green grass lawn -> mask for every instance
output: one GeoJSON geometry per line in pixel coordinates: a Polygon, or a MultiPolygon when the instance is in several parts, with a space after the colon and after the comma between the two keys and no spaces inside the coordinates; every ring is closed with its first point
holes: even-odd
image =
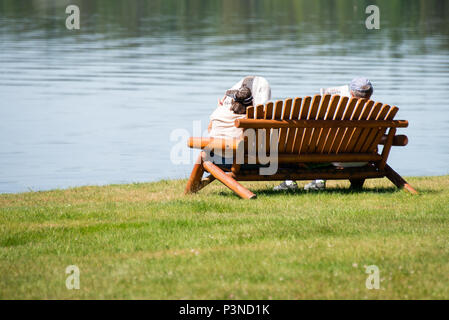
{"type": "Polygon", "coordinates": [[[183,195],[185,180],[140,184],[88,187],[0,196],[0,299],[83,299],[88,298],[181,299],[408,299],[449,298],[449,176],[426,178],[408,178],[409,182],[421,195],[413,196],[397,189],[386,179],[368,181],[363,191],[350,191],[346,182],[329,182],[328,190],[316,193],[299,192],[277,193],[270,191],[275,183],[244,183],[259,195],[257,200],[241,200],[217,181],[192,197],[183,195]],[[365,286],[366,279],[365,266],[378,265],[381,279],[379,290],[368,290],[365,286]],[[66,279],[65,269],[69,265],[77,265],[80,270],[80,290],[68,290],[65,285],[66,279]]]}

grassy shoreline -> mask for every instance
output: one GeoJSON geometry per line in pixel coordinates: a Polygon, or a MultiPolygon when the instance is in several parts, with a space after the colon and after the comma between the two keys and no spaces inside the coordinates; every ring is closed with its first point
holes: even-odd
{"type": "Polygon", "coordinates": [[[183,196],[183,190],[186,180],[95,187],[91,186],[60,190],[0,195],[0,299],[83,299],[87,298],[204,299],[350,299],[408,299],[449,299],[449,205],[449,176],[406,178],[421,194],[413,196],[397,189],[385,179],[368,180],[363,191],[350,191],[347,182],[330,181],[328,190],[316,193],[303,191],[282,193],[271,192],[274,182],[246,183],[259,197],[253,201],[241,201],[217,181],[194,196],[183,196]],[[381,282],[379,290],[368,290],[365,286],[367,275],[364,267],[369,265],[379,266],[381,282]],[[65,268],[69,265],[77,265],[80,270],[80,290],[67,290],[65,268]]]}

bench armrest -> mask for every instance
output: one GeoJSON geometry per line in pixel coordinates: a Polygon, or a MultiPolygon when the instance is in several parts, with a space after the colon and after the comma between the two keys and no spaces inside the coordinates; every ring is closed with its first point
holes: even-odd
{"type": "MultiPolygon", "coordinates": [[[[406,146],[408,143],[408,137],[405,135],[395,135],[393,139],[393,146],[406,146]]],[[[379,143],[380,144],[384,146],[387,140],[387,135],[384,135],[381,139],[379,143]]]]}
{"type": "Polygon", "coordinates": [[[190,137],[187,143],[188,147],[198,149],[206,149],[225,150],[231,150],[236,151],[240,144],[244,141],[241,139],[230,139],[218,138],[196,137],[190,137]]]}

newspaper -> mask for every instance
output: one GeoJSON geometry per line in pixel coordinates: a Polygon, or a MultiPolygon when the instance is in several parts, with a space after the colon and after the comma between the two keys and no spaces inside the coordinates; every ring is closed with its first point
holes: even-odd
{"type": "Polygon", "coordinates": [[[335,87],[327,88],[321,88],[320,90],[320,94],[323,95],[327,94],[334,95],[346,96],[349,97],[350,95],[350,90],[348,85],[344,85],[344,86],[335,87]]]}

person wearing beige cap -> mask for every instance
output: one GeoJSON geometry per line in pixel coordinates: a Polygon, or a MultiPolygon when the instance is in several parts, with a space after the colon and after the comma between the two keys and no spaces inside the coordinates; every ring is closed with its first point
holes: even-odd
{"type": "MultiPolygon", "coordinates": [[[[319,90],[321,95],[328,94],[334,95],[337,94],[341,96],[353,97],[358,98],[370,99],[374,91],[372,84],[367,78],[361,77],[357,77],[352,80],[349,85],[338,87],[323,89],[319,90]]],[[[326,184],[326,180],[314,180],[304,186],[304,190],[321,190],[325,189],[326,184]]],[[[274,188],[275,191],[290,190],[294,190],[299,189],[295,181],[287,180],[274,188]]],[[[355,162],[353,163],[331,163],[335,166],[340,167],[357,167],[362,166],[367,163],[355,162]]]]}

